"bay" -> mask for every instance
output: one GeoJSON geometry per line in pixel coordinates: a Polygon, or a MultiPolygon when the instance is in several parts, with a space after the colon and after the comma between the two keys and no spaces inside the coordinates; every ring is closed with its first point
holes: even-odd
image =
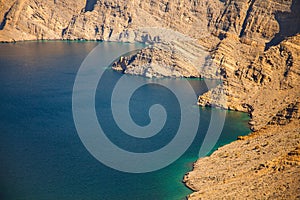
{"type": "MultiPolygon", "coordinates": [[[[131,49],[133,44],[122,43],[70,42],[52,41],[54,42],[22,42],[14,44],[0,44],[0,199],[6,200],[15,199],[40,199],[89,199],[183,199],[192,192],[182,184],[183,175],[192,169],[192,164],[198,157],[198,153],[209,124],[212,110],[226,115],[226,119],[221,136],[214,148],[215,149],[236,139],[238,135],[247,135],[250,131],[247,123],[250,118],[244,113],[207,108],[199,108],[196,104],[191,106],[192,112],[200,112],[201,117],[198,132],[191,146],[177,161],[160,170],[148,173],[134,174],[117,171],[104,165],[93,157],[85,148],[77,134],[72,114],[72,92],[75,79],[78,70],[85,57],[99,44],[105,48],[109,47],[111,51],[118,51],[121,47],[131,49]]],[[[164,88],[156,85],[150,85],[139,89],[131,99],[131,114],[136,123],[142,125],[149,123],[148,109],[152,104],[161,103],[168,107],[167,111],[176,114],[176,101],[173,94],[164,88]]],[[[104,128],[109,133],[108,137],[122,148],[130,151],[145,152],[161,148],[171,140],[178,127],[179,120],[175,116],[168,124],[165,131],[159,139],[142,142],[123,137],[115,123],[105,123],[104,128]]],[[[110,105],[105,97],[111,93],[111,88],[123,75],[108,68],[104,79],[98,87],[96,97],[96,109],[98,117],[104,113],[107,120],[112,118],[110,105]]],[[[207,90],[206,84],[217,85],[218,81],[204,81],[200,79],[188,79],[196,93],[200,94],[207,90]]],[[[176,84],[182,84],[183,79],[175,79],[176,84]]],[[[145,78],[132,76],[132,80],[145,78]]],[[[106,55],[99,55],[99,59],[106,59],[101,57],[106,55]]]]}

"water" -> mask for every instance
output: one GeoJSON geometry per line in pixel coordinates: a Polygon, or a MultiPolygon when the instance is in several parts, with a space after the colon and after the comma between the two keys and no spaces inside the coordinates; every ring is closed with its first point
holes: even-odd
{"type": "MultiPolygon", "coordinates": [[[[72,115],[72,90],[76,74],[82,61],[93,48],[99,44],[95,42],[27,42],[14,44],[0,44],[0,199],[6,200],[15,199],[38,200],[59,199],[111,199],[183,199],[192,192],[181,183],[183,175],[191,169],[192,164],[197,158],[198,153],[210,118],[211,108],[199,108],[195,105],[191,105],[195,113],[200,109],[201,116],[199,132],[190,148],[181,158],[166,168],[153,172],[141,174],[133,174],[120,172],[107,167],[92,157],[82,144],[77,134],[72,115]]],[[[163,101],[164,105],[176,105],[173,96],[165,88],[152,85],[138,90],[132,98],[131,103],[137,109],[131,109],[133,118],[137,124],[144,125],[148,123],[147,110],[151,104],[163,101]]],[[[145,152],[160,148],[173,138],[172,134],[178,126],[178,118],[170,121],[166,134],[153,142],[149,141],[142,143],[121,136],[114,123],[104,125],[111,140],[125,149],[140,152],[145,152]]],[[[218,110],[219,114],[226,113],[226,122],[221,136],[215,148],[235,140],[237,136],[249,133],[247,124],[248,116],[242,113],[218,110]]],[[[110,108],[101,94],[109,94],[111,87],[122,75],[111,70],[107,70],[104,86],[99,85],[96,97],[96,108],[98,117],[103,111],[110,118],[110,108]]],[[[190,82],[197,93],[202,93],[206,89],[203,81],[191,78],[190,82]]],[[[129,44],[109,44],[113,51],[117,51],[120,47],[129,44]]],[[[171,107],[168,111],[175,112],[176,108],[171,107]]],[[[211,85],[218,84],[211,80],[211,85]]],[[[182,80],[178,79],[178,85],[182,80]]]]}

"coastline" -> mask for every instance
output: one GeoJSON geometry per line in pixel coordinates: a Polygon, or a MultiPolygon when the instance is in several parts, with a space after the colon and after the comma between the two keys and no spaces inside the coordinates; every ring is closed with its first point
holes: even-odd
{"type": "MultiPolygon", "coordinates": [[[[207,157],[201,158],[194,162],[193,170],[185,175],[183,181],[186,187],[187,187],[195,192],[186,197],[191,200],[196,199],[217,199],[241,197],[254,198],[259,194],[263,194],[262,198],[288,198],[295,197],[299,188],[293,183],[297,174],[300,174],[300,154],[299,150],[300,146],[295,145],[299,139],[300,128],[298,124],[300,123],[299,118],[297,118],[288,124],[282,125],[268,125],[255,132],[250,133],[250,135],[241,137],[237,140],[223,146],[207,157]],[[266,146],[272,146],[267,144],[266,140],[273,142],[278,140],[280,141],[277,145],[273,145],[270,149],[275,149],[280,153],[274,157],[273,152],[268,150],[266,146]],[[274,182],[284,180],[281,185],[273,185],[265,188],[261,182],[274,182]],[[240,153],[244,151],[254,151],[247,158],[234,154],[235,150],[240,153]],[[261,147],[266,147],[263,152],[266,157],[257,157],[261,147]],[[293,145],[284,140],[285,136],[295,139],[293,145]],[[242,192],[228,192],[238,189],[242,188],[242,192]],[[212,164],[225,162],[227,163],[221,166],[212,164]],[[247,180],[255,186],[247,185],[247,180]],[[276,131],[281,131],[285,134],[277,134],[276,131]],[[289,148],[286,149],[279,149],[280,146],[289,148]],[[232,167],[232,162],[236,162],[236,166],[232,167]],[[252,177],[257,177],[254,179],[250,179],[248,173],[252,177]],[[276,176],[277,180],[272,179],[272,176],[276,176]],[[263,180],[258,183],[255,179],[263,180]],[[281,195],[295,195],[293,196],[279,196],[281,195]],[[237,177],[238,172],[242,173],[237,177]],[[225,198],[223,194],[228,194],[225,198]],[[244,169],[245,165],[249,168],[244,169]],[[234,156],[230,156],[231,152],[234,156]],[[283,192],[281,188],[285,188],[283,192]],[[288,178],[288,181],[283,178],[288,178]],[[231,169],[229,173],[229,168],[231,169]],[[229,177],[225,175],[226,173],[229,177]],[[288,176],[292,174],[293,176],[288,176]]],[[[26,41],[19,41],[16,43],[23,42],[101,42],[94,40],[30,40],[26,41]]],[[[300,178],[296,182],[300,182],[300,178]]]]}
{"type": "Polygon", "coordinates": [[[31,42],[104,42],[104,40],[93,39],[87,40],[89,39],[29,39],[27,40],[14,40],[8,41],[4,40],[0,40],[0,43],[14,43],[31,42]]]}
{"type": "Polygon", "coordinates": [[[183,183],[195,192],[188,196],[189,200],[200,199],[240,199],[244,198],[251,199],[294,199],[299,198],[300,168],[300,147],[299,143],[300,135],[299,119],[296,119],[285,125],[268,125],[264,128],[247,136],[240,137],[239,140],[233,142],[220,148],[208,157],[198,159],[194,164],[193,171],[187,173],[184,177],[183,183]]]}

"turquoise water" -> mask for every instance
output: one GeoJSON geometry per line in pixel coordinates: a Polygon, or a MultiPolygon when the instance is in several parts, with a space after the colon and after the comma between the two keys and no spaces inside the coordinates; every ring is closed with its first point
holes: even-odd
{"type": "MultiPolygon", "coordinates": [[[[76,74],[83,60],[93,48],[99,44],[95,42],[27,42],[14,44],[0,44],[0,199],[6,200],[15,199],[37,200],[48,199],[111,199],[183,199],[192,192],[181,183],[183,175],[191,169],[192,164],[197,158],[200,146],[209,122],[212,109],[208,108],[200,108],[191,104],[194,113],[200,111],[201,117],[198,133],[192,145],[176,162],[158,171],[141,174],[133,174],[121,172],[107,167],[92,157],[82,144],[77,134],[72,115],[72,91],[76,74]]],[[[145,113],[151,104],[162,102],[166,107],[171,106],[167,111],[176,113],[176,108],[169,105],[177,105],[173,95],[164,88],[156,85],[151,85],[139,89],[131,99],[131,103],[135,107],[130,111],[137,124],[146,125],[149,119],[145,113]]],[[[125,149],[140,152],[150,151],[162,147],[171,140],[178,125],[178,120],[175,116],[168,124],[163,135],[158,139],[141,143],[122,136],[114,123],[105,123],[104,128],[112,135],[108,136],[112,141],[125,149]]],[[[238,135],[244,135],[250,132],[247,124],[248,118],[245,113],[217,110],[221,114],[226,113],[226,120],[221,137],[215,147],[226,144],[236,139],[238,135]]],[[[103,84],[98,86],[96,98],[96,106],[97,114],[106,113],[106,119],[111,118],[110,106],[106,101],[105,97],[110,94],[112,85],[123,75],[108,69],[103,84]]],[[[190,83],[198,94],[202,93],[207,89],[202,79],[189,79],[190,83]]],[[[114,51],[129,44],[113,43],[109,46],[114,51]]],[[[183,80],[179,79],[175,81],[179,84],[183,80]]],[[[218,83],[210,81],[211,86],[218,83]]],[[[138,80],[142,77],[131,77],[138,80]]]]}

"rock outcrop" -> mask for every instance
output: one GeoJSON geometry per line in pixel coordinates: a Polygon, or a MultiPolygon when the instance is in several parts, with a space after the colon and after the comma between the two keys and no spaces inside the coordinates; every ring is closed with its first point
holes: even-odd
{"type": "Polygon", "coordinates": [[[130,55],[125,57],[121,57],[120,60],[113,64],[113,69],[121,71],[128,74],[139,75],[145,76],[150,78],[155,77],[199,77],[204,74],[202,74],[202,66],[205,64],[206,60],[210,58],[209,54],[200,46],[190,41],[173,41],[170,43],[162,43],[151,46],[141,50],[133,55],[130,55]]]}
{"type": "Polygon", "coordinates": [[[300,134],[299,119],[294,119],[292,122],[284,126],[277,125],[267,126],[263,129],[248,136],[242,137],[239,140],[220,148],[209,157],[201,158],[194,164],[194,170],[186,174],[183,181],[192,189],[197,192],[189,195],[188,199],[194,200],[199,199],[298,199],[300,192],[300,145],[299,147],[300,134]]]}
{"type": "MultiPolygon", "coordinates": [[[[215,57],[214,61],[218,63],[223,70],[224,80],[223,86],[227,93],[227,102],[218,106],[221,107],[251,113],[252,120],[251,123],[253,130],[258,130],[270,122],[270,121],[278,112],[300,96],[300,86],[299,82],[300,76],[300,65],[299,61],[300,51],[300,33],[285,40],[278,45],[272,47],[266,51],[260,51],[255,50],[257,55],[247,61],[242,59],[244,59],[251,54],[246,54],[246,56],[241,55],[237,57],[234,55],[246,49],[245,47],[237,47],[232,44],[234,39],[227,41],[225,47],[223,42],[220,47],[215,53],[215,57]]],[[[201,96],[197,102],[201,105],[209,105],[213,103],[217,104],[219,102],[211,102],[211,97],[219,94],[219,89],[216,88],[201,96]]],[[[242,46],[245,44],[237,44],[242,46]]],[[[249,47],[251,52],[251,47],[249,47]]]]}

